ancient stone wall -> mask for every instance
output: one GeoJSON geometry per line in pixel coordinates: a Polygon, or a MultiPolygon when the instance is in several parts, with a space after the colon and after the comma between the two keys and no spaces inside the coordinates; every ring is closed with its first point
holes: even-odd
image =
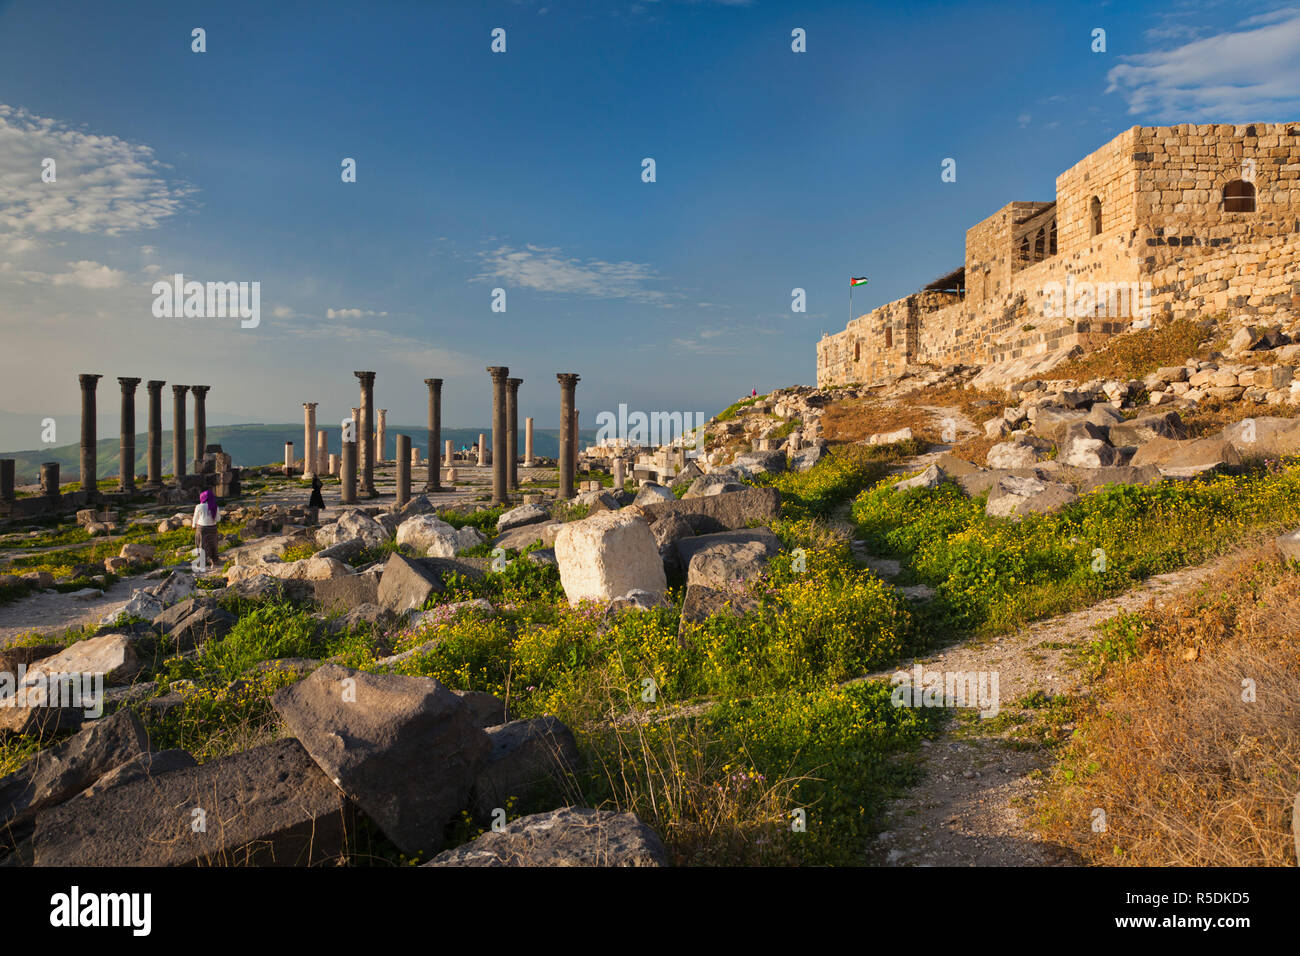
{"type": "Polygon", "coordinates": [[[1258,124],[1238,126],[1133,127],[1057,177],[1057,203],[1012,202],[966,232],[965,294],[923,292],[889,303],[853,320],[843,331],[818,342],[818,385],[887,382],[913,363],[987,365],[1094,348],[1138,318],[1246,313],[1264,320],[1300,310],[1300,124],[1258,124]],[[1225,190],[1241,191],[1246,181],[1254,192],[1254,211],[1225,208],[1225,190]],[[1057,239],[1055,255],[1050,251],[1053,229],[1057,239]]]}

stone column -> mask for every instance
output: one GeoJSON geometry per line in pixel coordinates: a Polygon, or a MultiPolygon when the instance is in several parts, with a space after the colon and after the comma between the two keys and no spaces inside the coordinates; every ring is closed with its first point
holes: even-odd
{"type": "Polygon", "coordinates": [[[146,490],[157,491],[162,488],[162,431],[161,390],[166,382],[159,380],[151,380],[146,383],[148,391],[148,445],[146,490]]]}
{"type": "Polygon", "coordinates": [[[374,386],[375,372],[371,371],[354,371],[360,382],[361,394],[361,416],[359,442],[359,452],[362,463],[362,472],[359,490],[361,494],[369,496],[375,495],[373,475],[375,458],[374,386]]]}
{"type": "Polygon", "coordinates": [[[175,483],[179,487],[186,472],[186,442],[186,394],[189,386],[179,385],[173,385],[173,467],[175,483]]]}
{"type": "Polygon", "coordinates": [[[580,377],[575,373],[556,373],[562,388],[561,405],[561,429],[559,453],[559,497],[568,499],[574,497],[574,486],[576,455],[576,439],[574,432],[576,417],[574,411],[575,389],[580,377]]]}
{"type": "Polygon", "coordinates": [[[507,488],[509,473],[509,463],[507,415],[507,388],[508,368],[503,366],[487,367],[493,383],[493,484],[492,503],[501,504],[508,502],[507,488]]]}
{"type": "Polygon", "coordinates": [[[287,476],[292,474],[293,466],[295,458],[294,442],[286,442],[284,446],[284,474],[287,476]]]}
{"type": "Polygon", "coordinates": [[[340,467],[341,475],[341,494],[340,501],[344,504],[355,504],[357,500],[357,442],[344,440],[342,444],[342,455],[340,467]]]}
{"type": "Polygon", "coordinates": [[[523,380],[519,378],[508,378],[507,382],[506,405],[507,429],[507,473],[508,487],[512,490],[517,490],[519,486],[518,477],[518,459],[519,455],[518,428],[518,389],[523,380]]]}
{"type": "Polygon", "coordinates": [[[428,433],[427,438],[428,456],[427,475],[424,489],[426,493],[441,491],[441,471],[439,467],[438,452],[442,445],[441,432],[441,396],[442,378],[428,378],[423,381],[428,388],[428,433]]]}
{"type": "Polygon", "coordinates": [[[315,450],[319,443],[316,426],[316,409],[319,403],[313,402],[304,402],[304,440],[303,447],[304,463],[303,478],[310,478],[316,474],[317,468],[315,450]]]}
{"type": "Polygon", "coordinates": [[[395,503],[399,506],[403,505],[410,500],[411,455],[411,441],[409,435],[397,434],[396,439],[395,457],[397,489],[395,503]]]}
{"type": "Polygon", "coordinates": [[[80,475],[82,491],[91,493],[92,498],[97,492],[97,444],[96,421],[96,387],[101,374],[80,374],[79,378],[82,396],[81,443],[80,444],[80,475]]]}
{"type": "Polygon", "coordinates": [[[411,452],[411,467],[413,470],[418,468],[419,464],[419,449],[412,445],[411,452]]]}
{"type": "Polygon", "coordinates": [[[118,377],[121,390],[119,461],[119,490],[125,493],[135,491],[135,405],[134,398],[136,389],[141,378],[118,377]]]}
{"type": "Polygon", "coordinates": [[[453,444],[453,440],[445,440],[445,466],[449,468],[453,467],[455,462],[454,455],[453,444]]]}
{"type": "Polygon", "coordinates": [[[321,428],[316,435],[316,450],[313,458],[314,474],[318,474],[322,471],[332,475],[333,471],[328,466],[330,459],[328,448],[328,432],[321,428]]]}
{"type": "Polygon", "coordinates": [[[575,408],[573,414],[572,439],[572,461],[574,462],[575,476],[579,452],[579,411],[575,408]]]}
{"type": "Polygon", "coordinates": [[[488,464],[486,450],[486,433],[480,433],[478,439],[477,445],[478,455],[478,467],[484,467],[488,464]]]}
{"type": "Polygon", "coordinates": [[[60,467],[58,462],[47,462],[40,465],[39,479],[41,495],[55,497],[60,494],[60,467]]]}
{"type": "Polygon", "coordinates": [[[533,467],[534,461],[534,421],[533,417],[527,417],[525,421],[525,454],[524,467],[533,467]]]}
{"type": "Polygon", "coordinates": [[[382,464],[386,459],[386,409],[379,409],[377,419],[376,450],[375,459],[377,464],[382,464]]]}
{"type": "Polygon", "coordinates": [[[623,458],[619,457],[613,459],[611,468],[613,479],[614,490],[622,490],[626,479],[625,472],[625,464],[623,458]]]}
{"type": "Polygon", "coordinates": [[[329,474],[332,476],[338,476],[339,472],[339,456],[333,453],[329,453],[328,456],[329,474]]]}
{"type": "Polygon", "coordinates": [[[11,502],[15,500],[15,459],[0,459],[0,500],[11,502]]]}
{"type": "Polygon", "coordinates": [[[197,474],[201,469],[201,463],[204,457],[206,449],[206,408],[205,403],[206,395],[211,386],[191,386],[190,390],[194,396],[194,450],[195,470],[197,474]]]}

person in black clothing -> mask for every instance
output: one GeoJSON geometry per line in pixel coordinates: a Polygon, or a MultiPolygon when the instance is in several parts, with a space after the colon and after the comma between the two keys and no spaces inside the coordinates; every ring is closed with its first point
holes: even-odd
{"type": "Polygon", "coordinates": [[[309,508],[318,509],[324,509],[325,505],[322,494],[322,484],[319,476],[313,476],[311,496],[309,502],[309,508]]]}

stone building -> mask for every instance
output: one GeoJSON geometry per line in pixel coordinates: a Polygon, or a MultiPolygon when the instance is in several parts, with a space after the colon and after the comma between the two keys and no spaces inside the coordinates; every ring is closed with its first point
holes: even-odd
{"type": "Polygon", "coordinates": [[[916,364],[1003,366],[1013,375],[1051,367],[1077,348],[1091,349],[1137,320],[1208,316],[1225,312],[1283,321],[1300,314],[1300,123],[1132,127],[1057,177],[1054,202],[1012,202],[966,232],[964,265],[916,292],[852,320],[843,332],[823,336],[817,347],[817,385],[882,384],[916,364]]]}

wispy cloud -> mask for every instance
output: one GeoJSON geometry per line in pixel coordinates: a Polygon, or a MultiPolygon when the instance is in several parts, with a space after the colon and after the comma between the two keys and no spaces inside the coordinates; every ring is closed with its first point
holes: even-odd
{"type": "Polygon", "coordinates": [[[520,249],[503,245],[492,251],[480,254],[486,269],[470,281],[499,280],[511,285],[545,292],[649,302],[665,305],[670,297],[664,292],[647,288],[647,284],[656,280],[655,272],[649,265],[627,261],[612,262],[596,259],[579,259],[562,255],[558,248],[530,245],[520,249]]]}
{"type": "Polygon", "coordinates": [[[178,212],[194,189],[186,184],[169,182],[151,148],[112,136],[91,134],[21,109],[0,104],[0,229],[20,235],[59,233],[114,236],[133,231],[152,229],[178,212]],[[42,181],[43,160],[54,159],[56,181],[42,181]]]}
{"type": "Polygon", "coordinates": [[[50,273],[35,271],[23,271],[18,273],[19,277],[29,282],[59,286],[71,286],[94,290],[117,288],[123,285],[127,279],[127,273],[91,260],[84,260],[67,263],[67,272],[50,273]]]}
{"type": "Polygon", "coordinates": [[[1128,113],[1146,115],[1162,121],[1187,122],[1287,121],[1300,114],[1300,8],[1290,7],[1242,21],[1234,30],[1188,42],[1171,49],[1123,58],[1124,62],[1109,71],[1107,92],[1119,91],[1129,104],[1128,113]]]}
{"type": "Polygon", "coordinates": [[[325,311],[328,319],[356,319],[372,317],[384,317],[389,314],[385,311],[377,311],[353,308],[337,309],[330,308],[325,311]]]}

